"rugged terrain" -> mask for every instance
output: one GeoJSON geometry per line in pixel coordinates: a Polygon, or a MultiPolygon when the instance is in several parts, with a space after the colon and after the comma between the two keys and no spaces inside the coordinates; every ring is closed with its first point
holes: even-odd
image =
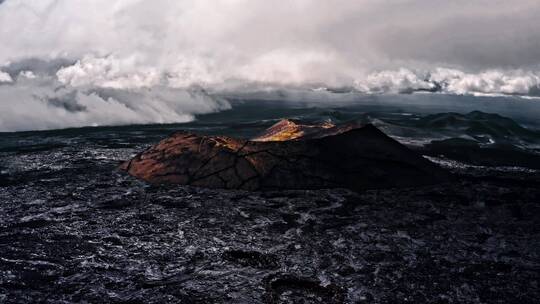
{"type": "Polygon", "coordinates": [[[466,174],[460,182],[410,189],[371,190],[355,193],[348,190],[326,190],[255,192],[224,190],[206,190],[187,186],[149,187],[114,169],[115,163],[89,170],[85,165],[64,170],[55,178],[45,175],[34,177],[32,182],[4,185],[1,192],[0,257],[0,300],[6,303],[57,302],[168,303],[431,303],[534,303],[540,296],[538,274],[540,270],[539,181],[527,176],[527,183],[516,177],[476,177],[466,174]]]}
{"type": "Polygon", "coordinates": [[[254,141],[238,139],[224,136],[203,136],[185,132],[178,132],[140,153],[122,165],[122,168],[132,175],[154,184],[168,183],[213,188],[248,190],[279,190],[302,189],[346,188],[354,190],[395,187],[410,187],[448,181],[451,177],[440,168],[386,135],[372,125],[358,126],[350,124],[331,127],[327,125],[318,126],[300,125],[288,120],[284,120],[271,127],[254,141]]]}
{"type": "MultiPolygon", "coordinates": [[[[460,152],[459,148],[442,146],[428,158],[458,175],[456,180],[435,185],[358,191],[339,189],[326,190],[256,191],[205,189],[189,186],[152,186],[117,169],[119,165],[184,126],[132,126],[5,134],[0,136],[0,303],[419,303],[536,303],[540,295],[540,175],[537,170],[520,167],[481,166],[482,155],[470,153],[468,158],[474,165],[442,157],[450,148],[460,152]]],[[[236,133],[252,137],[271,124],[262,126],[258,122],[230,126],[236,133]]],[[[402,130],[401,137],[409,130],[407,124],[387,123],[387,129],[402,130]]],[[[197,127],[217,134],[216,123],[197,127]]],[[[498,157],[498,164],[507,164],[515,157],[498,157]]]]}

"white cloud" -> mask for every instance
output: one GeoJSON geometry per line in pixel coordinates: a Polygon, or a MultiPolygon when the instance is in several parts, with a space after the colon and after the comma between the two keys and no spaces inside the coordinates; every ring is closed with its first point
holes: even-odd
{"type": "Polygon", "coordinates": [[[154,123],[169,123],[186,122],[194,119],[194,115],[213,112],[226,109],[231,106],[224,100],[207,95],[204,91],[175,89],[164,87],[155,87],[151,89],[141,89],[119,90],[115,89],[81,88],[65,86],[50,77],[23,78],[19,77],[17,81],[10,85],[0,86],[0,132],[88,126],[154,123]]]}
{"type": "Polygon", "coordinates": [[[12,77],[7,73],[0,71],[0,83],[9,83],[13,81],[12,77]]]}
{"type": "Polygon", "coordinates": [[[160,81],[160,74],[154,69],[148,68],[142,69],[137,66],[137,59],[133,57],[118,59],[112,56],[101,58],[97,58],[93,56],[86,56],[74,64],[74,65],[62,68],[56,73],[58,80],[64,84],[75,86],[94,86],[108,88],[134,88],[149,87],[158,85],[160,81]]]}
{"type": "Polygon", "coordinates": [[[412,92],[422,90],[435,91],[452,94],[496,94],[519,95],[528,95],[533,90],[540,88],[540,73],[529,71],[519,70],[489,70],[476,73],[468,73],[455,69],[441,68],[437,68],[432,71],[411,70],[403,68],[397,70],[388,70],[377,72],[356,80],[356,88],[362,92],[373,93],[390,93],[412,92]]]}
{"type": "Polygon", "coordinates": [[[510,94],[525,95],[529,94],[530,90],[540,86],[540,74],[529,71],[517,70],[502,71],[500,70],[490,70],[474,74],[472,73],[465,73],[460,71],[447,69],[437,69],[433,74],[431,79],[440,83],[444,84],[444,89],[446,92],[458,94],[476,93],[497,94],[510,94]]]}
{"type": "Polygon", "coordinates": [[[429,81],[426,77],[405,68],[402,68],[396,71],[383,71],[370,74],[365,78],[356,81],[356,87],[361,91],[371,93],[383,93],[387,92],[396,93],[416,91],[421,89],[426,90],[434,89],[435,85],[429,81]]]}
{"type": "Polygon", "coordinates": [[[20,72],[18,77],[22,77],[30,79],[35,79],[37,77],[34,73],[33,71],[22,71],[20,72]]]}
{"type": "Polygon", "coordinates": [[[540,2],[533,0],[504,1],[500,0],[455,1],[401,0],[394,1],[356,0],[315,1],[289,0],[285,6],[264,0],[156,0],[152,1],[130,0],[11,0],[0,4],[0,62],[12,62],[31,57],[46,59],[62,57],[81,61],[75,66],[61,73],[61,79],[74,84],[96,84],[110,87],[145,86],[160,82],[163,75],[170,85],[183,87],[194,83],[219,85],[232,79],[281,83],[324,82],[350,83],[361,74],[374,70],[394,69],[404,66],[410,69],[451,66],[464,70],[482,70],[502,68],[525,68],[540,64],[540,2]],[[102,79],[90,80],[96,74],[102,79]]]}
{"type": "MultiPolygon", "coordinates": [[[[115,0],[8,0],[0,3],[0,130],[25,130],[90,125],[184,121],[199,113],[206,113],[226,108],[228,104],[202,93],[190,93],[193,87],[201,86],[214,92],[255,91],[261,88],[355,87],[366,93],[405,92],[432,90],[454,94],[527,94],[539,91],[540,56],[540,2],[536,0],[459,0],[453,1],[407,0],[386,1],[372,0],[339,0],[329,1],[289,0],[286,5],[264,0],[115,0]]],[[[304,96],[307,90],[290,90],[292,96],[304,96]]]]}

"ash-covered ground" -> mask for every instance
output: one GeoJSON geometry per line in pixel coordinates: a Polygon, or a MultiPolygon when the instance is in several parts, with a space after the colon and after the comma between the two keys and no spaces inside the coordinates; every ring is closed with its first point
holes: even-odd
{"type": "Polygon", "coordinates": [[[111,128],[4,134],[0,158],[0,303],[7,303],[425,303],[536,303],[540,297],[540,175],[535,169],[472,166],[431,155],[430,159],[450,168],[457,175],[454,182],[421,188],[372,190],[357,193],[343,189],[307,191],[254,192],[209,190],[179,186],[152,187],[117,170],[118,164],[164,136],[164,127],[120,127],[111,128]]]}

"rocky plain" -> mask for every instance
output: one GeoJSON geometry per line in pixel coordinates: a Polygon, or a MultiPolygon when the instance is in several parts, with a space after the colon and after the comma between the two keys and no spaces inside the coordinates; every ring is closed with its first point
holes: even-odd
{"type": "MultiPolygon", "coordinates": [[[[118,169],[123,162],[163,138],[160,134],[129,131],[130,139],[114,128],[79,135],[61,134],[66,141],[3,149],[0,162],[0,303],[372,303],[536,303],[540,297],[540,177],[537,171],[510,167],[500,168],[470,165],[432,156],[428,158],[456,178],[434,184],[371,189],[359,189],[259,190],[209,189],[187,185],[155,184],[145,182],[118,169]]],[[[43,134],[31,134],[23,139],[30,141],[43,134]]]]}

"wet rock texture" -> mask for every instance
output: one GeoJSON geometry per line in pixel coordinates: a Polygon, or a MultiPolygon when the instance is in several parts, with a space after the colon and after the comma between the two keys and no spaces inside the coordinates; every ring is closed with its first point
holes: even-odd
{"type": "Polygon", "coordinates": [[[0,189],[0,303],[70,303],[75,302],[106,303],[535,303],[540,296],[538,273],[540,269],[540,190],[538,176],[526,176],[527,183],[514,177],[476,177],[465,174],[459,181],[428,187],[362,191],[357,193],[341,189],[325,190],[251,192],[232,190],[208,190],[186,186],[148,186],[127,175],[114,171],[115,163],[100,161],[92,164],[82,162],[51,176],[34,171],[30,181],[13,181],[0,189]]]}
{"type": "Polygon", "coordinates": [[[85,136],[79,129],[74,134],[52,133],[53,139],[65,139],[61,146],[42,134],[15,135],[17,145],[0,152],[0,303],[523,303],[537,303],[540,296],[540,176],[537,171],[502,171],[492,168],[454,165],[448,160],[439,161],[452,169],[459,179],[436,185],[409,188],[350,191],[343,189],[320,190],[256,191],[205,189],[182,185],[152,186],[117,170],[120,163],[163,137],[162,132],[140,134],[138,129],[119,132],[117,128],[93,131],[85,136]],[[21,148],[18,140],[34,143],[43,138],[53,142],[21,148]]]}
{"type": "Polygon", "coordinates": [[[177,132],[124,164],[122,168],[132,175],[155,184],[169,183],[214,188],[254,190],[345,188],[356,190],[374,188],[415,186],[447,181],[449,176],[441,169],[386,135],[371,125],[354,128],[349,125],[341,127],[322,126],[314,127],[297,125],[289,121],[282,121],[268,130],[267,135],[257,138],[258,141],[250,141],[221,136],[201,136],[184,132],[177,132]]]}

